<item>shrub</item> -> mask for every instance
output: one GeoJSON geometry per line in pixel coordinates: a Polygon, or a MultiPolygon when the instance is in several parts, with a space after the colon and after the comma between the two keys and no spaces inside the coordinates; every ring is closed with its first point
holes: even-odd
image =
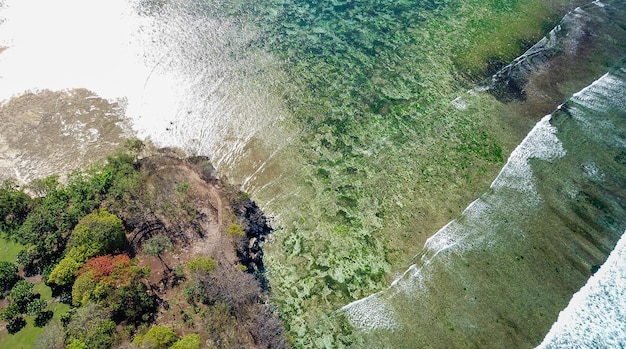
{"type": "Polygon", "coordinates": [[[141,348],[152,349],[165,349],[169,347],[176,342],[177,342],[178,338],[177,334],[168,327],[156,325],[151,327],[147,333],[143,335],[139,335],[134,338],[133,343],[141,348]]]}
{"type": "Polygon", "coordinates": [[[127,149],[132,152],[137,153],[141,152],[145,147],[145,144],[139,139],[133,137],[126,140],[125,147],[127,149]]]}
{"type": "Polygon", "coordinates": [[[241,225],[232,223],[228,226],[227,231],[228,236],[232,238],[239,238],[247,236],[244,230],[244,229],[241,225]]]}
{"type": "Polygon", "coordinates": [[[190,334],[185,336],[181,339],[172,345],[169,349],[200,349],[202,343],[201,342],[200,336],[197,334],[190,334]]]}
{"type": "Polygon", "coordinates": [[[166,250],[172,248],[172,244],[169,238],[164,235],[157,235],[152,237],[144,242],[142,247],[143,251],[146,255],[155,256],[159,256],[166,250]]]}
{"type": "Polygon", "coordinates": [[[192,272],[200,272],[200,271],[208,273],[212,271],[216,268],[216,263],[214,259],[210,257],[206,256],[201,256],[193,259],[187,262],[188,269],[192,272]]]}

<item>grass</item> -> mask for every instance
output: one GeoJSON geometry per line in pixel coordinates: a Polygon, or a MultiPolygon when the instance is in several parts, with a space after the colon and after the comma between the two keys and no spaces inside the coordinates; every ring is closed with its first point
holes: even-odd
{"type": "Polygon", "coordinates": [[[0,238],[0,261],[4,261],[11,262],[15,263],[17,255],[24,247],[24,246],[18,243],[12,242],[3,238],[0,238]]]}
{"type": "MultiPolygon", "coordinates": [[[[12,335],[10,334],[4,334],[0,339],[0,348],[28,349],[33,348],[35,342],[44,330],[46,327],[37,327],[33,326],[34,318],[30,316],[25,316],[27,324],[24,328],[17,333],[12,335]]],[[[50,322],[56,321],[60,321],[60,316],[65,313],[70,309],[69,305],[55,302],[48,307],[55,314],[50,322]]]]}
{"type": "MultiPolygon", "coordinates": [[[[34,318],[31,316],[25,316],[27,325],[16,334],[8,334],[3,328],[2,334],[0,337],[0,348],[23,349],[29,349],[34,347],[34,343],[44,330],[45,327],[34,327],[34,318]]],[[[59,321],[61,316],[69,310],[70,306],[66,304],[58,302],[52,298],[52,290],[41,281],[34,286],[34,292],[40,294],[42,299],[48,300],[48,309],[52,311],[54,315],[50,322],[59,321]]],[[[18,250],[22,246],[17,246],[18,250]]],[[[6,242],[2,239],[2,243],[6,242]]]]}
{"type": "MultiPolygon", "coordinates": [[[[27,324],[24,328],[17,333],[12,335],[7,333],[0,337],[0,348],[30,349],[34,347],[34,343],[44,330],[45,327],[34,327],[34,318],[30,316],[25,316],[27,324]]],[[[40,282],[34,287],[34,292],[40,294],[42,298],[49,301],[48,309],[52,311],[54,315],[50,322],[56,321],[60,321],[60,317],[70,309],[69,305],[63,303],[57,302],[52,299],[52,290],[42,282],[40,282]]]]}

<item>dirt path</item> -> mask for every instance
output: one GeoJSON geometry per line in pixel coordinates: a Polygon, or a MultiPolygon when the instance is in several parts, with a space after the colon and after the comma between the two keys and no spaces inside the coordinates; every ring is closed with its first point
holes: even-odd
{"type": "Polygon", "coordinates": [[[151,283],[158,284],[166,272],[166,266],[171,268],[186,262],[198,256],[209,256],[221,263],[236,265],[238,261],[233,242],[226,232],[226,226],[230,224],[229,217],[234,216],[225,212],[231,208],[224,200],[224,194],[219,182],[211,180],[205,180],[197,166],[188,161],[166,156],[156,156],[142,160],[142,166],[149,169],[146,188],[153,212],[164,225],[164,231],[150,234],[169,234],[171,239],[175,246],[172,250],[165,253],[161,256],[162,261],[155,257],[139,256],[141,266],[150,266],[152,271],[150,278],[151,283]]]}

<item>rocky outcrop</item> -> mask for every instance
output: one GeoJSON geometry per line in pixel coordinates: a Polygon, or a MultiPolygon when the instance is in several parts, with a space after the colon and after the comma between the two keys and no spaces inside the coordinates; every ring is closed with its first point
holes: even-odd
{"type": "Polygon", "coordinates": [[[246,235],[242,242],[237,250],[237,255],[240,260],[241,264],[246,266],[250,272],[256,276],[264,290],[269,290],[269,285],[264,275],[265,269],[263,262],[263,251],[260,246],[265,240],[267,235],[272,232],[272,228],[269,226],[268,221],[264,214],[253,200],[246,198],[241,201],[235,203],[233,206],[236,215],[244,224],[244,228],[246,235]]]}

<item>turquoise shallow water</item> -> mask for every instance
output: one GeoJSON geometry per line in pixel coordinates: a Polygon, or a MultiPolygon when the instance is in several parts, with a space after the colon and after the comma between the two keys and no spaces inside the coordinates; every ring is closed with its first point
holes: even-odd
{"type": "MultiPolygon", "coordinates": [[[[489,58],[494,69],[521,52],[528,42],[505,41],[529,26],[536,29],[523,40],[539,39],[575,2],[491,1],[182,1],[132,1],[129,15],[119,22],[114,7],[130,4],[119,0],[97,10],[106,20],[88,20],[94,10],[86,5],[69,6],[69,0],[46,7],[46,13],[65,8],[56,18],[86,18],[79,32],[99,40],[88,41],[91,52],[105,52],[90,59],[71,38],[72,26],[47,40],[57,44],[55,59],[67,51],[79,58],[67,62],[91,61],[113,70],[91,76],[89,66],[67,82],[107,82],[127,94],[127,111],[137,130],[162,145],[179,146],[192,153],[209,155],[223,176],[240,185],[272,216],[276,230],[272,242],[264,246],[273,298],[297,347],[336,347],[359,343],[357,332],[334,311],[348,303],[388,287],[429,237],[489,187],[510,153],[543,114],[604,73],[624,51],[623,3],[616,1],[598,2],[573,14],[584,26],[561,24],[554,37],[575,39],[557,42],[548,54],[556,59],[546,66],[536,65],[528,71],[525,101],[500,102],[477,86],[489,82],[486,74],[479,84],[463,62],[489,58]],[[95,23],[104,35],[88,34],[95,23]],[[112,66],[104,53],[117,57],[112,66]],[[498,57],[488,57],[494,46],[498,57]]],[[[507,343],[538,343],[571,295],[604,260],[620,234],[619,193],[621,168],[599,154],[616,154],[586,134],[565,114],[543,122],[491,189],[443,231],[456,230],[430,239],[414,261],[431,261],[408,272],[430,273],[421,286],[433,292],[429,299],[385,291],[381,301],[349,318],[364,332],[397,347],[507,343]],[[602,172],[609,182],[596,184],[585,175],[602,172]],[[539,283],[546,290],[532,293],[539,283]]],[[[45,57],[34,48],[26,57],[45,57]]],[[[47,67],[43,58],[31,67],[47,67]]],[[[52,68],[36,70],[43,77],[52,68]]],[[[59,76],[71,76],[69,69],[59,76]]]]}

